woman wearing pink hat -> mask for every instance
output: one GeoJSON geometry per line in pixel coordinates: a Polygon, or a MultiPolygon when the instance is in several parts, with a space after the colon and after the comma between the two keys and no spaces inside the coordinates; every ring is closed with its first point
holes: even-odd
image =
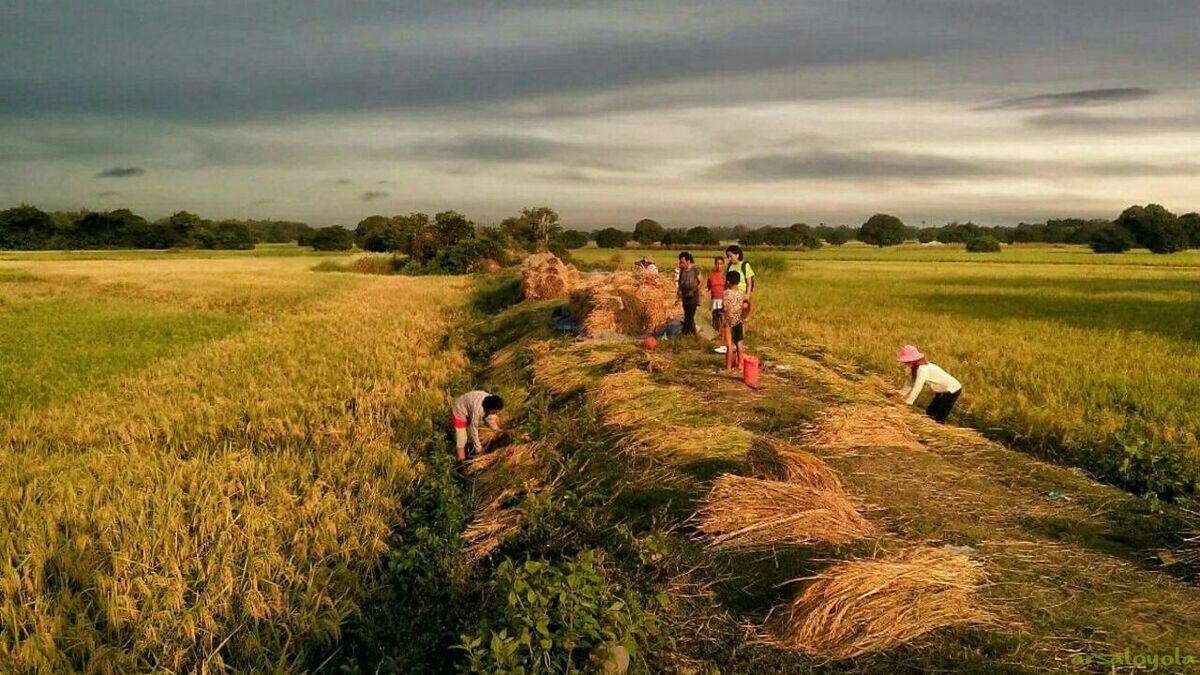
{"type": "Polygon", "coordinates": [[[926,415],[939,422],[945,422],[961,393],[962,387],[961,383],[940,367],[927,361],[924,355],[914,345],[905,345],[897,355],[897,360],[910,369],[908,384],[899,392],[909,406],[914,404],[927,383],[934,394],[934,398],[926,410],[926,415]]]}

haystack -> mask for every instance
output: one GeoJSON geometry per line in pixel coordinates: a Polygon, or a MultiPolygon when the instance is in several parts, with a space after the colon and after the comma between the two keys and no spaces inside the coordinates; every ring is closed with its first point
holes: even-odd
{"type": "Polygon", "coordinates": [[[676,290],[669,280],[659,274],[617,272],[591,280],[571,294],[570,307],[573,316],[582,318],[583,334],[618,333],[637,336],[661,331],[670,320],[682,319],[682,308],[676,297],[676,290]]]}
{"type": "Polygon", "coordinates": [[[844,450],[868,447],[883,447],[919,450],[923,448],[908,423],[905,413],[896,408],[858,404],[831,408],[822,411],[804,432],[804,441],[810,445],[835,450],[844,450]]]}
{"type": "Polygon", "coordinates": [[[521,286],[523,300],[537,300],[568,296],[579,281],[579,274],[575,267],[564,263],[551,253],[539,253],[527,257],[523,262],[521,268],[521,286]]]}
{"type": "Polygon", "coordinates": [[[824,490],[838,490],[842,488],[841,481],[835,471],[823,461],[810,453],[802,450],[789,443],[769,437],[760,437],[749,457],[751,469],[756,473],[788,482],[824,490]]]}
{"type": "Polygon", "coordinates": [[[881,558],[841,562],[812,580],[798,597],[772,622],[769,642],[779,648],[797,650],[818,658],[847,658],[888,649],[911,641],[936,629],[954,625],[989,622],[994,618],[979,606],[975,593],[986,580],[981,565],[960,554],[937,548],[919,547],[881,558]]]}
{"type": "Polygon", "coordinates": [[[816,489],[799,484],[749,478],[727,474],[716,480],[696,518],[698,529],[709,538],[711,546],[725,548],[760,548],[790,544],[797,545],[821,542],[844,544],[876,533],[875,528],[858,513],[853,504],[841,490],[816,489]]]}

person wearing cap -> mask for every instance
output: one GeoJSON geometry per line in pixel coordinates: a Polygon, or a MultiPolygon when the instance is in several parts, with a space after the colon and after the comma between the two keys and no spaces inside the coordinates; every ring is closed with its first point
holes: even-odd
{"type": "Polygon", "coordinates": [[[459,396],[452,404],[452,423],[455,430],[456,457],[459,462],[465,462],[467,457],[466,445],[469,437],[472,447],[472,455],[482,452],[483,447],[479,435],[479,424],[485,424],[494,431],[499,431],[498,414],[505,406],[501,397],[482,390],[474,390],[459,396]]]}
{"type": "Polygon", "coordinates": [[[898,352],[897,359],[909,369],[907,385],[899,392],[909,406],[914,404],[927,383],[935,396],[925,411],[928,416],[938,422],[945,422],[961,393],[963,385],[943,369],[935,364],[929,363],[923,354],[913,345],[906,345],[898,352]]]}

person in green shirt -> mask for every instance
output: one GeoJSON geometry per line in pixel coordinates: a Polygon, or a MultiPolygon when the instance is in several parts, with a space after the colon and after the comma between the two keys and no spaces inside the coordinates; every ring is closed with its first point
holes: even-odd
{"type": "Polygon", "coordinates": [[[740,246],[735,244],[729,246],[725,249],[725,253],[727,261],[726,272],[738,272],[740,280],[738,288],[746,293],[748,298],[752,295],[755,283],[755,273],[750,264],[744,260],[744,254],[740,246]]]}

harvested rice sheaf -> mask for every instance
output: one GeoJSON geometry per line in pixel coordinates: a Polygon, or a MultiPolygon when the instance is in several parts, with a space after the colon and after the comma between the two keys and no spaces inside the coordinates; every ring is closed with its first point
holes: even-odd
{"type": "Polygon", "coordinates": [[[936,629],[955,625],[990,622],[994,618],[979,605],[975,592],[986,582],[982,566],[963,555],[937,548],[919,547],[881,558],[842,562],[810,581],[801,593],[771,622],[769,643],[779,648],[800,651],[819,658],[846,658],[889,649],[916,639],[936,629]]]}
{"type": "Polygon", "coordinates": [[[711,546],[723,548],[764,548],[779,545],[797,545],[821,542],[844,544],[875,534],[876,530],[856,509],[852,501],[839,489],[818,489],[800,484],[750,478],[727,474],[716,480],[696,517],[697,527],[709,540],[711,546]]]}
{"type": "Polygon", "coordinates": [[[632,449],[649,453],[662,458],[680,460],[740,456],[749,450],[754,436],[742,427],[708,423],[696,400],[685,396],[678,388],[653,382],[644,370],[629,370],[605,376],[593,390],[593,399],[601,409],[605,423],[621,430],[623,438],[632,445],[632,449]]]}
{"type": "Polygon", "coordinates": [[[541,253],[528,256],[523,262],[521,268],[521,286],[523,300],[537,300],[568,296],[579,280],[579,274],[575,267],[564,263],[551,253],[541,253]]]}
{"type": "Polygon", "coordinates": [[[463,532],[465,542],[464,555],[468,561],[477,561],[486,557],[501,545],[505,539],[520,528],[522,513],[519,507],[512,505],[505,505],[506,500],[518,494],[517,490],[509,489],[503,491],[478,509],[474,518],[463,532]]]}
{"type": "Polygon", "coordinates": [[[821,412],[805,431],[804,440],[808,444],[834,450],[845,450],[872,447],[904,448],[918,450],[924,449],[909,425],[906,414],[895,407],[860,405],[832,407],[821,412]]]}
{"type": "Polygon", "coordinates": [[[614,333],[637,336],[661,331],[669,321],[682,318],[682,308],[677,299],[675,287],[667,278],[656,274],[616,272],[590,280],[571,294],[570,307],[573,316],[582,318],[583,332],[587,335],[614,333]]]}
{"type": "Polygon", "coordinates": [[[843,486],[836,472],[827,464],[815,456],[796,447],[789,443],[768,437],[763,437],[758,440],[750,457],[750,468],[758,473],[787,482],[803,485],[818,489],[840,490],[843,486]]]}

